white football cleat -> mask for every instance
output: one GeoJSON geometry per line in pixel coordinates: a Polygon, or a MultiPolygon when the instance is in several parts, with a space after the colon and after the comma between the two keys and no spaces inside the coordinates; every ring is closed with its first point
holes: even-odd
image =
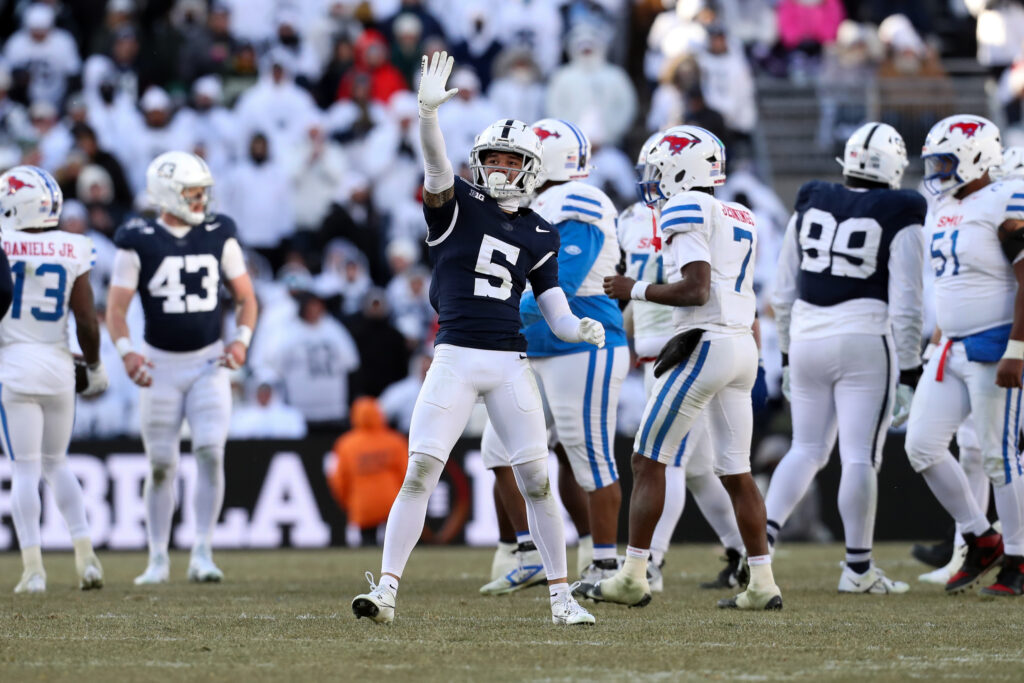
{"type": "Polygon", "coordinates": [[[502,595],[514,592],[532,586],[544,583],[546,579],[544,567],[538,550],[522,552],[515,552],[517,562],[516,566],[504,575],[499,577],[480,588],[480,593],[486,595],[502,595]]]}
{"type": "Polygon", "coordinates": [[[364,617],[368,618],[377,623],[388,624],[392,623],[394,619],[396,596],[394,592],[384,586],[375,584],[372,573],[367,571],[365,576],[370,585],[370,592],[355,596],[351,604],[352,610],[357,619],[364,617]]]}
{"type": "Polygon", "coordinates": [[[517,545],[513,543],[503,543],[499,542],[492,562],[490,578],[492,582],[504,576],[518,567],[518,559],[516,556],[517,545]]]}
{"type": "Polygon", "coordinates": [[[169,579],[169,560],[167,554],[161,554],[150,557],[148,565],[144,573],[134,579],[134,585],[149,585],[154,584],[167,583],[169,579]]]}
{"type": "MultiPolygon", "coordinates": [[[[582,571],[580,579],[580,583],[593,585],[598,583],[603,580],[608,579],[617,574],[623,563],[620,559],[616,559],[613,566],[600,566],[597,561],[593,561],[582,571]]],[[[611,564],[611,560],[603,560],[599,562],[611,564]]]]}
{"type": "Polygon", "coordinates": [[[14,589],[14,593],[44,593],[46,590],[46,574],[36,571],[30,571],[26,570],[23,574],[19,582],[14,589]]]}
{"type": "Polygon", "coordinates": [[[551,603],[552,619],[552,623],[558,625],[592,625],[596,623],[595,617],[578,603],[573,596],[570,590],[563,599],[551,603]]]}
{"type": "Polygon", "coordinates": [[[838,593],[888,594],[905,593],[909,591],[909,586],[906,582],[890,580],[882,570],[873,565],[863,574],[858,574],[845,565],[838,584],[838,593]]]}
{"type": "Polygon", "coordinates": [[[649,560],[647,568],[647,577],[651,593],[658,592],[663,592],[663,573],[662,569],[664,565],[664,559],[660,565],[656,565],[652,560],[649,560]]]}
{"type": "Polygon", "coordinates": [[[954,546],[953,554],[949,562],[945,566],[923,574],[919,575],[918,580],[924,583],[945,586],[952,577],[961,567],[966,557],[968,549],[966,545],[954,546]]]}
{"type": "Polygon", "coordinates": [[[783,606],[780,589],[774,584],[766,589],[758,589],[748,586],[746,590],[731,598],[719,600],[717,604],[719,608],[728,609],[759,610],[781,610],[783,606]]]}
{"type": "Polygon", "coordinates": [[[574,592],[597,602],[611,602],[626,605],[632,607],[643,607],[650,603],[652,598],[649,584],[645,576],[637,580],[628,575],[624,571],[620,571],[613,576],[603,580],[596,584],[581,584],[574,592]]]}
{"type": "Polygon", "coordinates": [[[187,573],[187,577],[190,582],[204,583],[207,582],[218,582],[222,581],[224,576],[222,571],[216,566],[212,559],[212,554],[208,551],[198,551],[194,550],[191,555],[187,573]]]}
{"type": "Polygon", "coordinates": [[[89,590],[102,588],[104,584],[103,572],[102,567],[98,559],[94,553],[91,553],[80,560],[76,557],[76,568],[79,578],[79,586],[81,590],[89,590]]]}

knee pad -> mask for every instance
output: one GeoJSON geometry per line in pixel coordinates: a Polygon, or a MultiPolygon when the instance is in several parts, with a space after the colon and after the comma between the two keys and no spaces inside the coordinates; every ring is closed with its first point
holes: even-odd
{"type": "Polygon", "coordinates": [[[409,459],[406,475],[398,495],[399,498],[410,499],[416,499],[429,496],[436,486],[444,467],[444,463],[436,458],[425,454],[414,452],[409,459]]]}
{"type": "Polygon", "coordinates": [[[944,459],[947,454],[946,448],[935,449],[923,436],[908,431],[905,443],[905,450],[910,464],[913,470],[919,473],[944,459]]]}
{"type": "Polygon", "coordinates": [[[179,458],[179,453],[177,448],[152,448],[147,453],[150,465],[152,478],[155,483],[159,484],[168,479],[172,479],[176,474],[179,458]]]}
{"type": "Polygon", "coordinates": [[[203,446],[195,448],[195,457],[201,462],[205,462],[222,463],[224,459],[224,448],[221,446],[203,446]]]}
{"type": "Polygon", "coordinates": [[[542,500],[552,496],[546,457],[528,462],[514,465],[513,470],[521,490],[525,497],[533,501],[542,500]]]}

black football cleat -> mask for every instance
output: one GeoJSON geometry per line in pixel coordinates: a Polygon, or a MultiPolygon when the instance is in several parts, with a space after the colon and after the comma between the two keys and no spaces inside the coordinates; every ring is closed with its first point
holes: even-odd
{"type": "Polygon", "coordinates": [[[980,590],[980,594],[984,596],[1005,597],[1014,597],[1024,595],[1024,557],[1018,556],[1007,556],[994,584],[980,590]]]}
{"type": "Polygon", "coordinates": [[[952,539],[942,542],[930,545],[922,544],[914,544],[911,550],[911,555],[919,561],[929,566],[936,568],[941,568],[946,566],[951,560],[954,549],[954,545],[952,539]]]}
{"type": "Polygon", "coordinates": [[[727,548],[722,559],[726,562],[726,566],[720,571],[715,580],[701,583],[700,589],[727,589],[739,587],[740,583],[737,577],[740,567],[742,555],[739,551],[731,548],[727,548]]]}
{"type": "Polygon", "coordinates": [[[990,528],[985,534],[978,536],[971,534],[964,534],[964,539],[967,544],[967,555],[961,568],[951,578],[946,584],[945,589],[947,594],[954,594],[962,592],[970,588],[979,582],[983,576],[997,566],[1004,555],[1002,538],[1001,534],[990,528]]]}

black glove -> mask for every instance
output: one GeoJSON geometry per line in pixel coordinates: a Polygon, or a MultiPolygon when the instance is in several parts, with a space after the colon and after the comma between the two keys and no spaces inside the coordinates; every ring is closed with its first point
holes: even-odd
{"type": "Polygon", "coordinates": [[[918,367],[907,370],[901,370],[898,383],[915,389],[919,380],[923,373],[923,366],[916,366],[918,367]]]}
{"type": "Polygon", "coordinates": [[[665,345],[657,357],[654,368],[654,375],[657,379],[668,370],[686,361],[696,347],[699,342],[704,330],[700,329],[692,329],[672,337],[665,345]]]}

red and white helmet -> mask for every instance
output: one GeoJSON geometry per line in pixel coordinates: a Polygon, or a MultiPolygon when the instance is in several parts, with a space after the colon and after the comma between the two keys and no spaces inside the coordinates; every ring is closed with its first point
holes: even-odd
{"type": "Polygon", "coordinates": [[[878,122],[869,122],[856,130],[846,142],[843,159],[836,159],[843,167],[843,175],[886,184],[895,190],[900,187],[905,168],[909,165],[905,143],[900,134],[890,125],[878,122]]]}
{"type": "Polygon", "coordinates": [[[520,120],[504,119],[493,123],[477,136],[470,154],[470,167],[473,185],[496,199],[527,197],[533,193],[542,160],[542,151],[541,142],[530,126],[520,120]],[[521,170],[490,165],[485,166],[482,159],[488,151],[506,152],[521,155],[523,159],[521,170]],[[512,182],[507,182],[507,178],[513,171],[519,171],[512,182]]]}
{"type": "Polygon", "coordinates": [[[999,178],[1013,178],[1024,179],[1024,147],[1020,146],[1013,146],[1004,149],[1002,162],[998,167],[991,170],[992,175],[999,178]]]}
{"type": "Polygon", "coordinates": [[[922,158],[925,164],[924,186],[935,196],[952,192],[981,177],[990,169],[1000,164],[1002,160],[1002,149],[999,129],[994,123],[980,116],[968,115],[957,115],[940,120],[929,131],[922,149],[922,158]]]}
{"type": "Polygon", "coordinates": [[[55,179],[46,171],[38,167],[24,165],[15,167],[0,175],[0,230],[22,230],[36,228],[53,228],[58,226],[63,202],[63,194],[55,179]]]}
{"type": "Polygon", "coordinates": [[[546,118],[532,124],[533,131],[540,140],[542,148],[542,164],[537,176],[537,186],[541,186],[548,181],[565,181],[586,178],[590,172],[591,143],[584,133],[573,124],[560,119],[546,118]]]}
{"type": "Polygon", "coordinates": [[[647,148],[645,164],[639,185],[642,199],[649,205],[655,205],[679,193],[696,188],[708,188],[723,185],[726,179],[725,170],[726,153],[723,143],[711,132],[703,128],[690,125],[683,125],[670,128],[663,132],[654,144],[647,148]]]}
{"type": "Polygon", "coordinates": [[[169,213],[193,226],[199,225],[205,220],[209,201],[209,189],[214,183],[211,171],[205,161],[195,154],[179,151],[170,151],[157,156],[148,167],[146,175],[147,192],[150,202],[162,211],[169,213]],[[185,190],[194,187],[204,188],[203,212],[192,211],[191,202],[182,195],[185,190]]]}

